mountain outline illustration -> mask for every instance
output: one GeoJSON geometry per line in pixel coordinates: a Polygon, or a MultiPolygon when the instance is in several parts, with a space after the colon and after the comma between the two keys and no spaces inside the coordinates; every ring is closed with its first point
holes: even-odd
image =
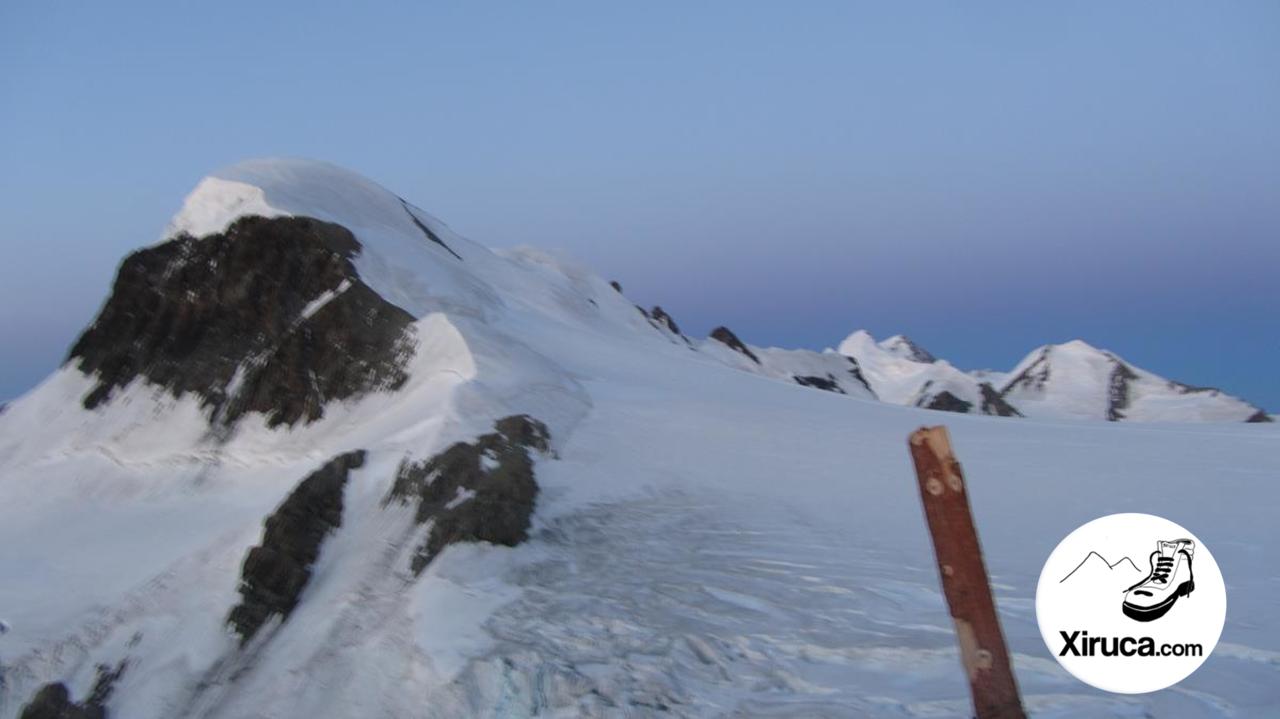
{"type": "Polygon", "coordinates": [[[1137,573],[1141,575],[1142,571],[1131,558],[1127,555],[1114,562],[1108,561],[1105,556],[1096,551],[1091,550],[1080,563],[1075,566],[1070,572],[1059,581],[1059,584],[1063,583],[1074,575],[1087,564],[1092,557],[1096,557],[1106,566],[1108,570],[1114,570],[1118,567],[1127,563],[1130,568],[1137,573]]]}

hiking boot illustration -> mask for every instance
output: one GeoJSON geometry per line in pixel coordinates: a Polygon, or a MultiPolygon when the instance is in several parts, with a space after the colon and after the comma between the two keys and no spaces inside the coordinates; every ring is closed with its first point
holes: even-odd
{"type": "Polygon", "coordinates": [[[1159,540],[1156,551],[1149,556],[1151,571],[1145,579],[1127,589],[1122,607],[1124,614],[1138,622],[1148,622],[1158,619],[1168,612],[1180,596],[1191,594],[1195,587],[1192,566],[1195,545],[1191,539],[1159,540]]]}

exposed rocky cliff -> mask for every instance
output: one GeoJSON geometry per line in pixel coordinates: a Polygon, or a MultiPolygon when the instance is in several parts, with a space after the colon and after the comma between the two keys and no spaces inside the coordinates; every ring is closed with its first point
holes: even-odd
{"type": "Polygon", "coordinates": [[[495,431],[481,436],[472,442],[458,442],[424,462],[406,462],[401,465],[394,486],[385,501],[416,505],[416,521],[420,524],[430,523],[431,528],[425,542],[416,550],[412,563],[413,572],[419,573],[448,545],[459,542],[478,541],[513,546],[525,540],[538,493],[531,452],[550,452],[548,430],[542,422],[522,414],[500,419],[495,425],[495,431]]]}
{"type": "Polygon", "coordinates": [[[243,600],[230,611],[228,622],[246,643],[274,615],[287,620],[312,574],[312,567],[327,535],[342,525],[344,489],[351,470],[361,467],[366,459],[363,450],[337,456],[303,479],[266,521],[261,542],[250,550],[243,563],[241,584],[239,590],[243,600]]]}
{"type": "Polygon", "coordinates": [[[362,248],[350,231],[338,225],[307,218],[244,217],[223,232],[199,238],[184,235],[129,255],[120,267],[109,298],[96,319],[72,347],[68,360],[97,381],[82,403],[90,410],[110,401],[114,391],[140,378],[175,395],[196,394],[215,422],[229,426],[249,412],[263,413],[271,426],[320,419],[327,403],[378,390],[393,390],[406,382],[406,363],[413,353],[412,316],[375,294],[358,276],[351,261],[362,248]]]}
{"type": "Polygon", "coordinates": [[[719,342],[740,353],[756,363],[760,363],[758,356],[754,353],[730,330],[727,327],[721,326],[714,329],[710,334],[710,338],[719,342]]]}

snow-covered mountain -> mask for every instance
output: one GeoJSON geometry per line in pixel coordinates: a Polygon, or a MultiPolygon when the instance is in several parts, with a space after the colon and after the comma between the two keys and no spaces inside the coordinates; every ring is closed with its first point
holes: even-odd
{"type": "Polygon", "coordinates": [[[1262,410],[1242,400],[1212,388],[1195,387],[1172,381],[1131,365],[1110,352],[1097,349],[1082,341],[1042,347],[1032,352],[1011,371],[1001,390],[1002,397],[1032,417],[1154,421],[1262,422],[1271,420],[1262,410]]]}
{"type": "MultiPolygon", "coordinates": [[[[199,183],[160,241],[125,258],[107,301],[59,370],[0,414],[0,647],[0,718],[90,717],[621,716],[969,716],[966,692],[904,442],[916,426],[946,420],[962,458],[1021,688],[1036,716],[1262,716],[1279,710],[1280,604],[1262,567],[1274,540],[1275,426],[1141,427],[941,415],[915,407],[988,401],[982,383],[897,338],[881,344],[852,336],[836,353],[753,347],[723,327],[704,340],[686,337],[667,311],[638,309],[614,284],[538,250],[489,251],[377,184],[329,164],[263,159],[225,169],[199,183]],[[1114,510],[1161,513],[1195,529],[1231,580],[1233,612],[1215,655],[1178,690],[1143,696],[1102,695],[1069,678],[1050,659],[1035,625],[1032,598],[1041,563],[1061,536],[1088,519],[1114,510]]],[[[1128,412],[1146,401],[1147,385],[1134,380],[1128,412]]],[[[1029,390],[1017,377],[995,399],[1029,390]]],[[[1055,364],[1038,392],[1057,392],[1055,364]]]]}
{"type": "Polygon", "coordinates": [[[959,370],[944,360],[939,360],[900,334],[878,343],[868,332],[859,329],[840,343],[837,351],[856,360],[877,396],[885,401],[928,409],[1002,416],[1021,416],[1017,409],[1007,403],[991,384],[959,370]]]}
{"type": "Polygon", "coordinates": [[[1195,387],[1167,379],[1127,363],[1113,353],[1097,349],[1080,340],[1045,346],[1033,351],[1010,372],[987,370],[963,372],[899,335],[877,343],[866,331],[858,330],[839,344],[838,352],[856,359],[875,394],[885,401],[953,412],[1063,419],[1093,419],[1119,421],[1216,422],[1271,422],[1267,412],[1241,399],[1212,388],[1195,387]]]}

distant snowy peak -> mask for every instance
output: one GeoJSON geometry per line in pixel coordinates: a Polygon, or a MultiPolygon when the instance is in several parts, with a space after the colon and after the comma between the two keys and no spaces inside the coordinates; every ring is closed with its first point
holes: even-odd
{"type": "Polygon", "coordinates": [[[1010,373],[1010,377],[1001,389],[1001,394],[1008,400],[1027,405],[1033,416],[1069,417],[1074,416],[1114,420],[1123,418],[1117,411],[1125,402],[1126,377],[1132,372],[1108,353],[1102,352],[1079,339],[1064,344],[1043,346],[1028,354],[1010,373]],[[1101,392],[1092,390],[1106,388],[1101,392]]]}
{"type": "Polygon", "coordinates": [[[1019,416],[1017,410],[1004,402],[995,388],[957,369],[946,361],[940,360],[900,334],[878,342],[866,330],[858,330],[847,337],[838,347],[837,352],[856,360],[870,387],[880,399],[899,404],[946,411],[1003,416],[1019,416]]]}
{"type": "Polygon", "coordinates": [[[1269,417],[1256,406],[1213,388],[1199,388],[1173,381],[1129,364],[1111,352],[1096,348],[1081,340],[1041,347],[1031,353],[1012,370],[1001,390],[1001,396],[1029,416],[1068,419],[1104,419],[1112,421],[1268,421],[1269,417]]]}
{"type": "Polygon", "coordinates": [[[1111,352],[1096,348],[1081,340],[1037,348],[1009,372],[986,370],[963,372],[926,351],[900,334],[878,342],[867,331],[857,330],[840,343],[837,352],[856,359],[873,392],[884,401],[930,409],[1001,416],[1025,416],[1058,419],[1088,419],[1116,421],[1231,422],[1272,422],[1268,413],[1240,399],[1211,388],[1196,387],[1172,381],[1129,364],[1111,352]]]}

